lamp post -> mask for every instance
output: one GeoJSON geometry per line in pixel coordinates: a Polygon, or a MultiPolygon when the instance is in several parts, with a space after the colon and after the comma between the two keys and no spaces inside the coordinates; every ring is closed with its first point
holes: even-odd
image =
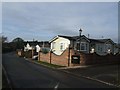
{"type": "Polygon", "coordinates": [[[81,38],[82,29],[80,27],[79,34],[79,52],[80,54],[80,50],[81,38]]]}

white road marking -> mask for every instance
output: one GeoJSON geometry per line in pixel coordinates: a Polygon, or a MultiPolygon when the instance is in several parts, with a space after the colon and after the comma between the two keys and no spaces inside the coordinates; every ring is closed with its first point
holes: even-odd
{"type": "Polygon", "coordinates": [[[59,81],[55,86],[54,88],[57,89],[59,85],[59,81]]]}
{"type": "Polygon", "coordinates": [[[4,72],[6,78],[10,88],[10,90],[12,90],[11,82],[10,81],[8,78],[7,73],[3,65],[2,64],[2,68],[4,72]]]}

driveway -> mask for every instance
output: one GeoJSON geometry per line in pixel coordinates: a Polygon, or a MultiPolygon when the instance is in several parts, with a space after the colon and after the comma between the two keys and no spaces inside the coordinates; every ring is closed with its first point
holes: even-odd
{"type": "Polygon", "coordinates": [[[23,58],[17,57],[14,53],[10,53],[8,54],[3,54],[2,61],[3,59],[3,65],[7,73],[7,75],[10,81],[13,88],[115,88],[114,86],[110,86],[105,84],[100,83],[96,81],[91,80],[80,77],[77,77],[73,75],[60,71],[60,70],[48,68],[40,65],[29,62],[23,58]]]}
{"type": "Polygon", "coordinates": [[[68,72],[79,76],[79,75],[89,78],[103,82],[110,84],[112,84],[116,86],[120,85],[120,65],[100,65],[102,66],[98,65],[100,66],[95,65],[97,66],[92,66],[81,68],[80,67],[78,68],[63,69],[63,70],[68,72]]]}

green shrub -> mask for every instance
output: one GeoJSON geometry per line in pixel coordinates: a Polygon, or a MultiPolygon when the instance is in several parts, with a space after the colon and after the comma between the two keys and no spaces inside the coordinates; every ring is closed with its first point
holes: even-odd
{"type": "Polygon", "coordinates": [[[46,54],[50,51],[48,49],[44,48],[42,49],[42,53],[46,54]]]}

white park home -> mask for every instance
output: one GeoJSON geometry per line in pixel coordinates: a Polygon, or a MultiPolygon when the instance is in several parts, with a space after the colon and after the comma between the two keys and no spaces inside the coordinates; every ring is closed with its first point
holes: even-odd
{"type": "Polygon", "coordinates": [[[64,50],[68,48],[70,44],[70,40],[68,38],[60,37],[62,36],[58,36],[54,37],[50,42],[51,42],[51,48],[52,52],[56,54],[57,55],[61,55],[64,51],[64,50]]]}
{"type": "Polygon", "coordinates": [[[27,51],[32,50],[32,46],[28,45],[30,44],[28,42],[26,46],[24,46],[24,51],[27,51]]]}
{"type": "Polygon", "coordinates": [[[81,37],[77,36],[67,36],[59,35],[55,37],[51,40],[50,41],[51,45],[51,49],[53,53],[57,55],[61,55],[69,46],[73,49],[77,51],[81,50],[79,51],[86,53],[93,53],[95,52],[100,55],[105,55],[109,53],[114,53],[112,54],[117,53],[118,53],[118,49],[119,48],[115,47],[115,43],[110,39],[90,39],[83,35],[81,37]]]}
{"type": "Polygon", "coordinates": [[[79,37],[77,36],[72,36],[74,37],[70,36],[65,36],[59,35],[55,37],[51,40],[50,39],[51,47],[52,52],[56,54],[57,55],[61,55],[64,51],[65,50],[69,47],[69,46],[73,48],[73,49],[78,51],[79,49],[79,47],[81,52],[82,51],[86,53],[89,53],[89,43],[90,41],[83,35],[81,38],[81,46],[80,48],[79,45],[79,37]]]}

